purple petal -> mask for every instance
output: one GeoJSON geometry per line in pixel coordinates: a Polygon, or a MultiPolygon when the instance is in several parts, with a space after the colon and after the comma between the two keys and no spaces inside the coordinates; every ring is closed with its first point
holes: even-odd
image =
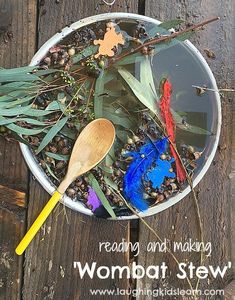
{"type": "Polygon", "coordinates": [[[94,212],[97,208],[101,206],[101,204],[102,204],[100,200],[93,189],[90,186],[88,189],[88,201],[87,203],[92,206],[92,211],[94,212]]]}

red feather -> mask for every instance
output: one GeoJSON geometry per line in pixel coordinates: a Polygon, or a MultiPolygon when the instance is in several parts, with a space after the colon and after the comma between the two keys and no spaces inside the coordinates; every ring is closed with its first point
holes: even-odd
{"type": "MultiPolygon", "coordinates": [[[[160,104],[161,114],[163,119],[165,123],[166,129],[170,142],[174,144],[175,142],[175,125],[172,114],[170,108],[171,95],[172,91],[172,87],[171,83],[167,80],[163,83],[163,91],[162,96],[160,100],[160,104]]],[[[170,148],[172,155],[173,156],[175,160],[176,168],[177,178],[179,182],[184,182],[186,179],[186,173],[176,152],[172,144],[170,144],[170,148]]]]}

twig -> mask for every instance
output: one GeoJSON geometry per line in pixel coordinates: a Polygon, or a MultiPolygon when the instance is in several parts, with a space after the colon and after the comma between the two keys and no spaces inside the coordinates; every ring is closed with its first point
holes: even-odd
{"type": "Polygon", "coordinates": [[[220,93],[221,92],[235,92],[235,89],[231,89],[227,88],[223,89],[217,89],[219,90],[214,89],[201,86],[193,85],[191,86],[196,89],[200,89],[204,91],[211,91],[220,93]]]}
{"type": "Polygon", "coordinates": [[[163,42],[169,41],[173,39],[182,34],[197,30],[198,29],[200,29],[206,25],[220,19],[219,17],[216,17],[209,19],[200,23],[193,25],[183,30],[175,32],[170,35],[154,38],[140,45],[135,48],[130,52],[123,53],[123,54],[117,57],[112,60],[112,63],[114,63],[122,59],[130,54],[131,54],[135,53],[139,51],[144,47],[151,46],[149,45],[157,44],[163,42]]]}
{"type": "MultiPolygon", "coordinates": [[[[132,206],[128,204],[126,200],[121,194],[119,191],[116,191],[116,193],[122,200],[125,204],[144,224],[157,238],[162,244],[163,242],[163,240],[162,239],[156,231],[140,216],[132,206]]],[[[178,265],[180,264],[179,260],[177,258],[174,254],[169,247],[166,247],[166,251],[170,254],[173,259],[177,264],[178,265]]],[[[190,280],[188,276],[186,274],[186,280],[192,292],[194,299],[197,300],[197,296],[195,295],[194,294],[194,290],[190,280]]]]}

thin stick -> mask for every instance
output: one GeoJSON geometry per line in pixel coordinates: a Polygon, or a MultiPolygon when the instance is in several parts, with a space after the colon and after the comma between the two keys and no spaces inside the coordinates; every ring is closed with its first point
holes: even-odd
{"type": "Polygon", "coordinates": [[[197,29],[201,29],[204,26],[220,19],[219,17],[215,17],[210,19],[209,19],[200,23],[193,25],[183,30],[176,32],[175,32],[170,35],[154,38],[149,41],[142,44],[132,50],[131,53],[129,52],[124,53],[121,55],[113,59],[112,63],[113,63],[122,59],[130,54],[131,54],[135,53],[139,51],[144,47],[151,46],[149,45],[157,44],[162,42],[169,41],[172,39],[173,39],[182,34],[197,30],[197,29]]]}
{"type": "MultiPolygon", "coordinates": [[[[154,229],[138,214],[133,207],[129,205],[124,197],[123,197],[119,191],[117,191],[118,196],[122,199],[125,204],[145,225],[157,238],[162,244],[163,242],[163,240],[162,239],[154,229]]],[[[179,265],[180,263],[179,261],[171,250],[170,248],[166,247],[166,251],[170,254],[174,261],[179,265]]],[[[194,291],[193,287],[189,278],[186,275],[186,280],[192,292],[194,291]]],[[[197,299],[197,297],[193,292],[193,296],[195,300],[197,299]]]]}

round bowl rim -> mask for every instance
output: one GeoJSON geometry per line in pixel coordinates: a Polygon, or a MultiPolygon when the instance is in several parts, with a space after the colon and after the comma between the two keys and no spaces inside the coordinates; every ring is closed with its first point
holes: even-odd
{"type": "MultiPolygon", "coordinates": [[[[151,22],[159,25],[161,22],[153,18],[131,13],[106,13],[102,14],[96,15],[82,19],[66,27],[61,31],[53,36],[46,42],[41,47],[34,56],[31,61],[30,66],[36,66],[46,54],[50,48],[56,44],[66,36],[79,28],[91,24],[91,23],[108,19],[124,18],[129,19],[136,19],[151,22]]],[[[222,118],[220,97],[217,86],[216,81],[212,72],[205,59],[199,51],[189,40],[184,42],[190,50],[194,52],[204,67],[212,83],[215,93],[215,105],[217,105],[218,115],[218,121],[214,144],[210,154],[199,174],[193,179],[193,186],[195,187],[202,179],[211,165],[217,149],[220,135],[222,118]]],[[[20,147],[25,160],[29,168],[35,177],[43,187],[49,194],[53,194],[56,188],[47,177],[43,170],[39,165],[36,159],[27,145],[20,143],[20,147]]],[[[139,215],[143,217],[154,215],[174,205],[184,198],[185,196],[189,194],[191,190],[190,186],[187,186],[181,193],[158,205],[150,208],[145,212],[140,212],[139,215]]],[[[65,195],[61,201],[68,207],[78,212],[92,216],[93,214],[91,210],[83,206],[81,202],[74,201],[65,195]]],[[[137,215],[133,215],[129,216],[116,217],[118,218],[114,220],[122,220],[137,219],[137,215]]]]}

